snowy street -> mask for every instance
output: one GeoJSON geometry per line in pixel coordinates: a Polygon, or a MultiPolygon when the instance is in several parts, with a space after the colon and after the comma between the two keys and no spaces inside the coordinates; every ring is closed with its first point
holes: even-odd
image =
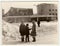
{"type": "MultiPolygon", "coordinates": [[[[50,21],[52,22],[41,22],[41,26],[39,27],[38,27],[36,22],[36,30],[37,34],[36,38],[36,42],[32,42],[32,37],[30,35],[30,42],[25,43],[25,42],[22,43],[20,37],[21,39],[19,32],[19,23],[12,23],[12,24],[4,22],[3,25],[4,23],[3,28],[3,30],[7,32],[7,33],[4,38],[4,35],[3,38],[2,42],[3,40],[2,44],[15,44],[13,45],[17,44],[58,44],[58,32],[57,27],[58,23],[56,22],[50,21]],[[8,26],[8,27],[7,28],[7,26],[8,26]],[[14,29],[11,29],[12,28],[14,29]]],[[[32,23],[28,23],[30,28],[32,27],[32,23]]],[[[25,24],[26,24],[26,23],[25,22],[25,24]]]]}

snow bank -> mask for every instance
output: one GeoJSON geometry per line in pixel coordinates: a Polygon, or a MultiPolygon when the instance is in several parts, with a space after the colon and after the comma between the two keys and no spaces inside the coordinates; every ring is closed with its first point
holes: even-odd
{"type": "Polygon", "coordinates": [[[17,39],[19,35],[19,30],[18,29],[19,27],[15,25],[8,23],[4,21],[1,23],[3,23],[2,26],[2,28],[3,40],[8,40],[13,39],[17,39]]]}
{"type": "MultiPolygon", "coordinates": [[[[57,32],[58,32],[57,29],[57,24],[59,23],[55,22],[41,22],[41,27],[38,27],[37,22],[36,25],[36,32],[37,30],[36,42],[34,43],[42,43],[40,44],[51,43],[49,44],[53,43],[51,44],[55,43],[54,44],[58,43],[58,41],[57,43],[58,39],[57,35],[58,37],[57,32]]],[[[16,44],[20,44],[19,40],[20,41],[21,40],[20,37],[21,39],[19,32],[19,27],[20,23],[13,23],[11,24],[4,21],[2,22],[3,24],[2,23],[3,27],[2,31],[3,29],[2,35],[3,33],[3,40],[6,41],[2,43],[6,43],[9,44],[7,43],[11,44],[10,43],[16,44]],[[8,41],[9,41],[10,42],[8,42],[8,41]],[[13,41],[13,42],[12,43],[12,41],[13,41]],[[15,42],[16,42],[17,43],[15,43],[15,42]]],[[[32,23],[28,23],[30,28],[32,27],[32,23]]],[[[32,40],[31,35],[30,37],[30,41],[33,41],[32,40]]],[[[33,42],[29,42],[31,43],[33,42]]],[[[26,24],[26,23],[25,22],[25,24],[26,24]]]]}

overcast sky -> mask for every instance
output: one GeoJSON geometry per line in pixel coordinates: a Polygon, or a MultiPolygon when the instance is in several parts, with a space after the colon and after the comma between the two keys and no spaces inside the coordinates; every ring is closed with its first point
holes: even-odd
{"type": "Polygon", "coordinates": [[[53,4],[51,3],[56,4],[58,4],[58,2],[2,2],[2,10],[3,8],[5,13],[9,11],[8,10],[11,8],[9,7],[21,8],[32,8],[33,9],[33,13],[36,14],[37,13],[37,9],[36,5],[43,3],[48,3],[53,4]]]}

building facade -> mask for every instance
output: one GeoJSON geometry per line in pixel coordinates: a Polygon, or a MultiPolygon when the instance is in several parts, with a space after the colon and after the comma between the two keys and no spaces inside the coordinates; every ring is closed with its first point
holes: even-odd
{"type": "Polygon", "coordinates": [[[58,13],[57,9],[57,5],[56,4],[52,4],[42,3],[43,4],[38,4],[37,7],[37,14],[35,16],[33,13],[33,9],[29,8],[17,8],[11,7],[9,11],[4,15],[7,17],[2,18],[8,22],[12,22],[10,23],[15,22],[19,22],[23,20],[27,22],[28,21],[37,20],[35,21],[39,20],[42,21],[46,21],[57,20],[57,11],[58,13]],[[24,18],[24,16],[25,16],[25,17],[24,18]],[[28,16],[28,17],[27,18],[27,16],[28,16]],[[41,18],[41,16],[42,16],[42,17],[41,18]]]}
{"type": "MultiPolygon", "coordinates": [[[[52,20],[58,19],[57,18],[57,8],[57,4],[50,4],[44,3],[42,4],[38,4],[37,7],[37,14],[42,15],[50,15],[48,16],[52,15],[56,16],[56,17],[47,18],[52,20]]],[[[46,19],[46,18],[42,18],[45,19],[46,19]]]]}

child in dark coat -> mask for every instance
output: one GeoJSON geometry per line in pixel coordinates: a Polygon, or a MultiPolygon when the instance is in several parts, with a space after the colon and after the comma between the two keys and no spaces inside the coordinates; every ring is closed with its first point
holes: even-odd
{"type": "Polygon", "coordinates": [[[26,30],[25,35],[26,33],[26,39],[25,37],[26,42],[29,42],[29,33],[30,35],[29,30],[32,30],[28,28],[30,27],[27,27],[30,25],[26,24],[26,30]]]}

